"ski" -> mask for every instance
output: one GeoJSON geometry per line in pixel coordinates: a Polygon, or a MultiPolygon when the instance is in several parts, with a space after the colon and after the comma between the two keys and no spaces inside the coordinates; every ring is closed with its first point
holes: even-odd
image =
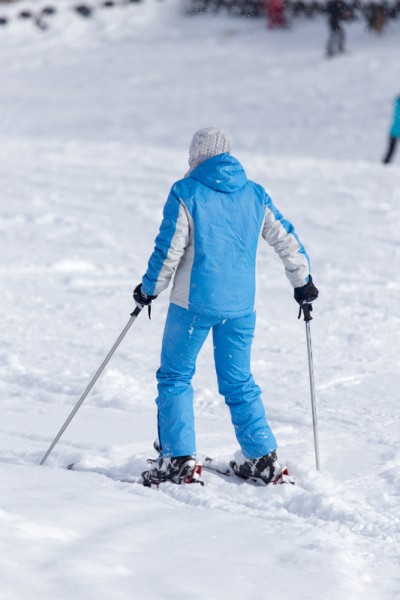
{"type": "MultiPolygon", "coordinates": [[[[95,473],[106,477],[112,480],[117,482],[133,484],[137,484],[141,485],[145,487],[159,487],[160,484],[149,484],[148,482],[144,481],[142,476],[137,476],[127,477],[115,475],[115,476],[107,473],[95,471],[88,469],[77,469],[75,463],[71,463],[67,466],[67,470],[72,470],[78,472],[86,472],[95,473]]],[[[201,478],[202,469],[202,465],[201,461],[197,461],[191,477],[185,478],[182,483],[186,484],[193,483],[198,483],[202,486],[204,486],[204,483],[201,478]]],[[[148,459],[151,461],[154,459],[148,459]]]]}
{"type": "MultiPolygon", "coordinates": [[[[252,477],[241,477],[235,470],[236,464],[234,460],[227,463],[207,456],[197,461],[192,477],[185,479],[182,483],[186,484],[195,483],[199,483],[204,487],[204,483],[201,477],[203,471],[228,479],[245,482],[260,487],[265,487],[266,484],[258,478],[252,477]]],[[[160,484],[151,484],[144,482],[142,476],[137,476],[127,477],[109,474],[102,472],[86,470],[77,468],[75,463],[67,464],[67,470],[73,470],[83,472],[93,472],[106,477],[114,481],[124,483],[144,485],[146,487],[159,487],[160,484]]],[[[289,484],[294,485],[295,481],[285,465],[279,471],[271,483],[273,485],[289,484]]],[[[152,462],[157,459],[148,459],[152,462]]]]}
{"type": "MultiPolygon", "coordinates": [[[[230,478],[243,481],[261,487],[265,487],[266,484],[258,478],[252,477],[241,477],[235,470],[236,465],[235,461],[231,461],[227,464],[216,460],[210,457],[205,457],[202,461],[204,471],[216,474],[226,478],[230,478]]],[[[273,485],[288,484],[294,485],[295,481],[291,475],[290,475],[287,467],[283,466],[271,482],[273,485]]]]}
{"type": "MultiPolygon", "coordinates": [[[[238,479],[257,486],[264,487],[266,484],[258,478],[249,477],[245,478],[240,476],[236,471],[236,461],[230,461],[229,463],[218,461],[217,459],[207,456],[200,458],[199,464],[201,464],[203,470],[226,478],[238,479]]],[[[287,466],[282,466],[272,482],[273,485],[282,484],[287,484],[295,485],[295,480],[289,473],[287,466]]],[[[161,450],[158,439],[154,440],[153,447],[159,455],[161,450]]]]}

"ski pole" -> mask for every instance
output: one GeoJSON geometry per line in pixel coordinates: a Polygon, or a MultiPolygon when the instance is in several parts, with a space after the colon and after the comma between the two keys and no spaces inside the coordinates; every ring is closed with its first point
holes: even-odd
{"type": "Polygon", "coordinates": [[[310,322],[312,319],[311,313],[312,309],[312,303],[303,303],[300,308],[299,318],[300,318],[301,310],[303,310],[306,332],[308,357],[310,388],[311,397],[312,417],[313,423],[314,443],[316,468],[319,472],[320,469],[320,458],[319,447],[318,428],[316,402],[315,389],[314,375],[313,360],[311,339],[310,322]]]}
{"type": "Polygon", "coordinates": [[[137,307],[131,314],[130,319],[118,338],[86,388],[79,400],[55,438],[40,462],[40,465],[43,465],[54,448],[69,425],[73,418],[88,395],[108,363],[125,336],[131,326],[141,311],[141,308],[137,307]]]}

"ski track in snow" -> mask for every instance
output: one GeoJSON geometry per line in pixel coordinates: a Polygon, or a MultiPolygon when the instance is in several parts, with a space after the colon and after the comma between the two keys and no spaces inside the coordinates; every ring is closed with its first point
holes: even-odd
{"type": "MultiPolygon", "coordinates": [[[[398,600],[400,541],[398,502],[400,490],[398,340],[400,170],[398,160],[388,168],[378,164],[384,150],[393,94],[397,93],[398,23],[393,23],[382,38],[368,37],[360,23],[347,26],[352,53],[331,63],[321,57],[326,32],[324,22],[299,22],[292,31],[267,33],[261,20],[239,20],[222,14],[183,19],[176,4],[146,2],[85,21],[64,10],[44,37],[22,23],[1,31],[0,42],[4,86],[0,93],[0,110],[5,116],[0,141],[0,223],[2,302],[0,373],[2,416],[0,427],[0,526],[0,600],[69,599],[243,600],[267,597],[292,600],[398,600]],[[156,434],[155,379],[168,293],[156,300],[151,321],[141,315],[44,467],[36,466],[130,316],[132,289],[146,267],[169,188],[185,172],[187,147],[192,131],[209,123],[227,127],[249,176],[263,184],[284,215],[292,220],[309,253],[320,294],[312,326],[322,466],[322,473],[315,473],[304,328],[280,264],[266,244],[259,245],[258,327],[253,349],[253,372],[262,388],[269,418],[280,442],[280,455],[296,478],[296,485],[259,488],[204,472],[205,487],[166,485],[155,490],[110,479],[115,476],[140,478],[156,434]],[[77,472],[64,468],[74,461],[77,472]]],[[[229,460],[237,448],[226,407],[217,392],[210,338],[200,356],[194,387],[199,452],[229,460]]]]}

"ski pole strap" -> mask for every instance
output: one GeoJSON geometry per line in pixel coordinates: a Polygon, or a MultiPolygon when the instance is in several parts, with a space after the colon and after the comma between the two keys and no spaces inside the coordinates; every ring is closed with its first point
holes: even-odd
{"type": "Polygon", "coordinates": [[[308,322],[314,318],[311,316],[312,308],[312,303],[308,303],[304,302],[306,303],[301,304],[299,308],[298,320],[299,319],[301,318],[302,311],[304,316],[304,321],[308,322]]]}
{"type": "MultiPolygon", "coordinates": [[[[136,307],[134,311],[131,313],[129,314],[133,317],[134,315],[134,317],[138,316],[138,315],[144,307],[140,308],[141,307],[136,307]]],[[[148,306],[148,314],[150,320],[151,318],[151,302],[148,306]]]]}

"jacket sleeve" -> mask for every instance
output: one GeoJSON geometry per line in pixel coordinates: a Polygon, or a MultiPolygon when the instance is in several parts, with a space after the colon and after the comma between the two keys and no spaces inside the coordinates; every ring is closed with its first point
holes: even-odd
{"type": "Polygon", "coordinates": [[[158,235],[155,241],[155,247],[149,261],[147,270],[142,280],[142,289],[145,294],[156,296],[168,287],[170,280],[178,265],[180,260],[184,253],[189,241],[189,222],[184,203],[180,199],[177,188],[173,185],[163,211],[163,218],[158,235]]]}
{"type": "Polygon", "coordinates": [[[275,206],[269,196],[265,195],[266,204],[265,217],[262,232],[263,237],[274,249],[281,259],[284,265],[286,274],[289,280],[294,288],[304,286],[308,281],[311,272],[309,258],[294,229],[293,225],[285,219],[275,206]]]}

